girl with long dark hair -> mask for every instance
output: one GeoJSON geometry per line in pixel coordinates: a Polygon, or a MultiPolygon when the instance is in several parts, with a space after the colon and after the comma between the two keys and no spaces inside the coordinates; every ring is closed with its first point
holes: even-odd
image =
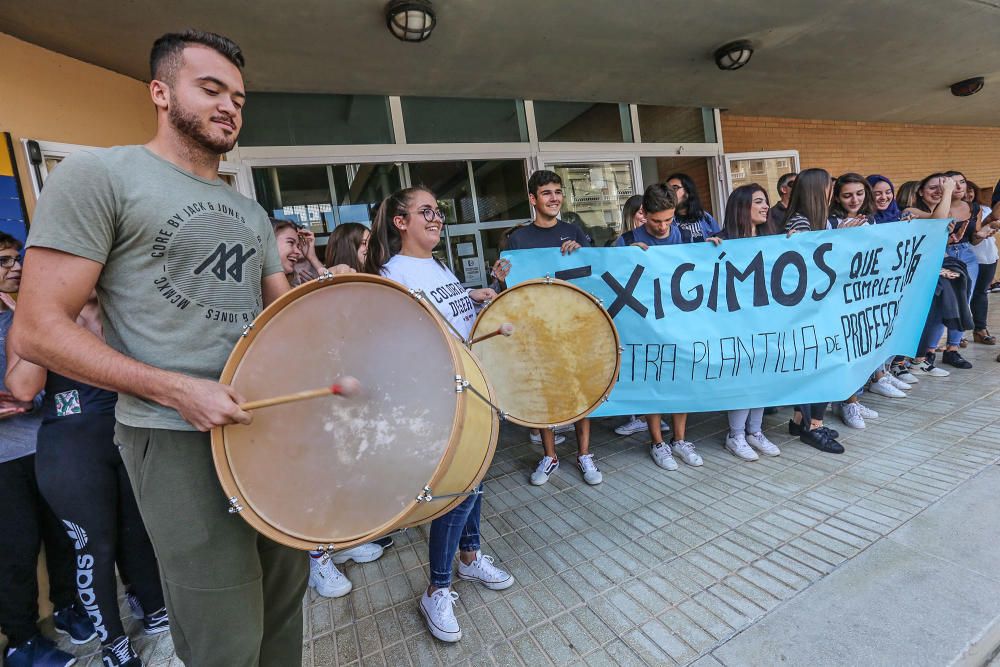
{"type": "MultiPolygon", "coordinates": [[[[726,205],[723,228],[715,238],[726,239],[753,238],[773,233],[768,215],[769,204],[766,192],[760,185],[753,183],[736,188],[731,194],[726,205]]],[[[758,452],[766,456],[780,456],[780,449],[763,434],[763,423],[764,407],[728,411],[729,430],[725,440],[725,446],[728,451],[738,458],[745,461],[754,461],[758,459],[758,452]]]]}
{"type": "MultiPolygon", "coordinates": [[[[367,255],[364,265],[365,272],[390,278],[412,289],[451,295],[442,303],[431,300],[442,316],[465,338],[470,334],[476,311],[474,305],[497,297],[492,288],[465,290],[456,276],[433,256],[433,249],[440,241],[444,220],[434,194],[424,187],[411,187],[397,192],[384,199],[373,222],[367,255]]],[[[431,634],[442,641],[457,642],[463,636],[452,607],[459,596],[450,590],[455,552],[459,552],[458,578],[475,581],[492,590],[504,590],[513,584],[513,577],[493,564],[493,557],[480,553],[480,521],[482,497],[481,493],[469,496],[453,510],[430,523],[429,554],[430,583],[418,604],[431,634]]]]}
{"type": "Polygon", "coordinates": [[[697,187],[689,175],[682,173],[673,173],[666,179],[666,183],[673,191],[677,201],[676,218],[676,224],[688,242],[700,242],[716,235],[721,228],[713,216],[704,209],[697,187]]]}
{"type": "Polygon", "coordinates": [[[367,227],[359,223],[343,223],[336,227],[328,240],[325,255],[325,265],[329,267],[342,264],[349,266],[355,270],[360,272],[365,261],[370,234],[367,227]]]}

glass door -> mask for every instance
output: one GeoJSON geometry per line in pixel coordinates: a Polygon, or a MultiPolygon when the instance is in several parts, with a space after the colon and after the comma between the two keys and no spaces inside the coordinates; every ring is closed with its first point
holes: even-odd
{"type": "Polygon", "coordinates": [[[740,186],[755,183],[765,188],[772,204],[780,200],[780,195],[777,190],[778,179],[786,173],[799,171],[798,151],[773,151],[771,152],[745,153],[730,153],[725,155],[728,192],[740,186]]]}
{"type": "Polygon", "coordinates": [[[622,209],[627,199],[638,192],[636,163],[632,158],[594,161],[588,160],[550,160],[545,162],[545,168],[557,173],[562,178],[564,199],[561,220],[579,225],[590,236],[595,246],[602,246],[614,240],[622,231],[622,209]]]}

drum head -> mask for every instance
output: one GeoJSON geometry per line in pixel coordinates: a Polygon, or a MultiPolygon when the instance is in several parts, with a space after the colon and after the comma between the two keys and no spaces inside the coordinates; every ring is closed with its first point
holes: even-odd
{"type": "Polygon", "coordinates": [[[507,321],[516,327],[510,337],[496,336],[475,344],[472,349],[482,363],[497,395],[497,404],[510,421],[532,427],[543,427],[573,422],[587,415],[604,400],[617,380],[620,358],[618,334],[610,317],[597,300],[586,292],[563,281],[531,280],[503,292],[479,316],[474,326],[472,338],[494,331],[507,321]]]}
{"type": "Polygon", "coordinates": [[[257,409],[250,426],[228,426],[212,434],[218,472],[228,495],[233,495],[230,484],[246,510],[242,515],[257,529],[279,541],[299,546],[341,544],[379,533],[414,506],[416,497],[450,461],[450,441],[464,406],[456,392],[457,353],[450,336],[425,304],[414,299],[399,285],[375,276],[341,276],[330,282],[305,284],[282,297],[259,317],[249,335],[236,346],[223,375],[248,401],[331,385],[342,374],[359,378],[362,388],[359,396],[348,398],[331,396],[257,409]]]}

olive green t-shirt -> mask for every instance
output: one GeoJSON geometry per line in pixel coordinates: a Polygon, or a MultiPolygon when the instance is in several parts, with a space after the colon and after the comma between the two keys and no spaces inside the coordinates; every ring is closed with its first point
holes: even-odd
{"type": "MultiPolygon", "coordinates": [[[[82,150],[63,161],[47,179],[30,230],[27,246],[51,248],[104,264],[96,289],[104,312],[104,334],[109,345],[123,354],[153,366],[202,378],[217,379],[243,330],[262,310],[262,277],[282,271],[270,222],[261,206],[228,187],[221,179],[204,180],[159,157],[141,145],[82,150]]],[[[120,394],[116,414],[119,421],[132,427],[193,430],[174,410],[135,396],[120,394]]]]}

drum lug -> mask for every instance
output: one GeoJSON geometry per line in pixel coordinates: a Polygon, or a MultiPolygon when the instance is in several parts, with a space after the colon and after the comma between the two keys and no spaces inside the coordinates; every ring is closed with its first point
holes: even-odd
{"type": "Polygon", "coordinates": [[[465,497],[477,495],[482,495],[482,491],[476,490],[440,495],[433,495],[430,487],[425,486],[421,493],[416,498],[416,502],[429,502],[437,500],[448,499],[460,497],[465,497]]]}
{"type": "Polygon", "coordinates": [[[619,353],[624,353],[625,349],[624,346],[619,345],[618,348],[619,353]]]}
{"type": "Polygon", "coordinates": [[[546,274],[543,280],[545,284],[549,285],[553,283],[553,279],[550,274],[546,274]]]}
{"type": "Polygon", "coordinates": [[[334,279],[334,274],[326,270],[325,272],[321,274],[316,278],[317,282],[323,282],[334,279]]]}
{"type": "Polygon", "coordinates": [[[424,300],[425,296],[424,292],[420,290],[414,289],[409,289],[408,292],[415,300],[419,302],[424,300]]]}
{"type": "Polygon", "coordinates": [[[416,500],[418,503],[429,502],[434,499],[431,488],[429,486],[425,486],[420,494],[417,495],[416,500]]]}
{"type": "Polygon", "coordinates": [[[228,498],[228,514],[237,514],[243,511],[244,507],[240,504],[239,499],[235,496],[231,496],[233,497],[228,498]]]}
{"type": "Polygon", "coordinates": [[[470,386],[469,381],[464,379],[461,375],[455,375],[456,390],[455,388],[456,393],[463,393],[465,388],[470,386]]]}
{"type": "Polygon", "coordinates": [[[254,323],[249,323],[243,326],[241,337],[247,337],[252,329],[254,328],[254,323]]]}

